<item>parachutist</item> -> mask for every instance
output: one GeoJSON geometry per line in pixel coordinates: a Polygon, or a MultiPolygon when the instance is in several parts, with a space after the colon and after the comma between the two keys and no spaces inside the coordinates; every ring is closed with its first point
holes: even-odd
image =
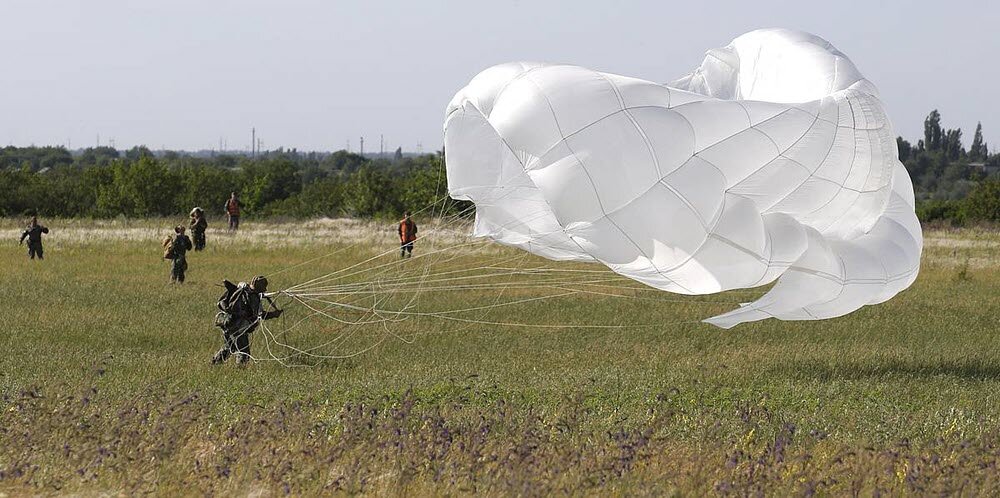
{"type": "Polygon", "coordinates": [[[43,260],[42,233],[47,234],[49,231],[47,227],[43,226],[38,223],[37,216],[33,216],[29,224],[26,229],[22,234],[20,238],[19,244],[23,244],[26,237],[28,240],[28,255],[30,259],[35,259],[36,254],[39,260],[43,260]]]}
{"type": "Polygon", "coordinates": [[[189,225],[194,245],[194,251],[200,251],[204,249],[206,245],[206,232],[208,224],[203,211],[200,207],[194,207],[190,213],[190,218],[189,225]]]}
{"type": "Polygon", "coordinates": [[[263,276],[256,276],[249,283],[245,282],[234,284],[227,280],[222,281],[227,291],[220,297],[217,305],[220,310],[216,317],[215,325],[222,329],[224,345],[212,358],[212,364],[222,364],[232,355],[236,354],[238,363],[242,364],[250,360],[250,334],[254,331],[261,321],[279,317],[283,311],[277,308],[267,292],[268,280],[263,276]],[[274,309],[269,311],[264,310],[262,299],[268,301],[274,309]]]}
{"type": "Polygon", "coordinates": [[[405,211],[403,219],[399,222],[398,231],[400,239],[400,258],[408,257],[412,257],[413,246],[417,236],[417,227],[416,223],[412,221],[410,211],[405,211]]]}
{"type": "Polygon", "coordinates": [[[186,252],[193,247],[190,239],[185,234],[185,228],[182,224],[175,227],[175,236],[164,241],[164,258],[172,260],[170,282],[183,284],[185,280],[185,273],[188,267],[186,260],[186,252]]]}
{"type": "Polygon", "coordinates": [[[238,198],[236,191],[231,192],[231,196],[226,202],[224,206],[224,212],[228,218],[229,225],[228,226],[229,231],[234,232],[238,230],[240,217],[241,207],[242,205],[238,198]]]}

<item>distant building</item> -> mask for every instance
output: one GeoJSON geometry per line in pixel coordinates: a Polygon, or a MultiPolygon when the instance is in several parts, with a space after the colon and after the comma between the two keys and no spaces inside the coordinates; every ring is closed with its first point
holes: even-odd
{"type": "Polygon", "coordinates": [[[992,163],[994,164],[989,164],[982,162],[975,162],[971,163],[967,163],[969,167],[976,171],[982,172],[983,174],[988,175],[995,173],[1000,172],[1000,164],[992,163]]]}

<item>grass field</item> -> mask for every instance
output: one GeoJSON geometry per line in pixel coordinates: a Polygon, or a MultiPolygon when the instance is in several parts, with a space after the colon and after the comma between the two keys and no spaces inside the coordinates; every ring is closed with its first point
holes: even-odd
{"type": "Polygon", "coordinates": [[[45,262],[29,262],[16,241],[20,221],[2,220],[0,235],[0,286],[6,299],[0,309],[0,495],[52,493],[193,495],[222,493],[262,495],[333,493],[424,494],[812,494],[998,494],[1000,486],[1000,233],[976,230],[927,232],[921,274],[914,286],[888,302],[833,320],[806,322],[763,321],[726,331],[699,322],[762,294],[760,289],[694,298],[650,291],[589,265],[552,263],[492,244],[471,242],[458,231],[425,224],[415,259],[397,260],[392,225],[340,220],[247,225],[237,236],[210,229],[208,251],[189,255],[188,284],[172,286],[159,244],[170,222],[51,221],[45,262]],[[330,316],[315,315],[302,303],[278,296],[287,313],[255,333],[252,353],[260,359],[247,366],[208,364],[222,340],[212,324],[221,279],[245,280],[255,274],[269,275],[272,289],[283,289],[338,270],[337,278],[313,306],[330,316]],[[268,339],[268,332],[288,346],[311,351],[308,357],[268,339]]]}

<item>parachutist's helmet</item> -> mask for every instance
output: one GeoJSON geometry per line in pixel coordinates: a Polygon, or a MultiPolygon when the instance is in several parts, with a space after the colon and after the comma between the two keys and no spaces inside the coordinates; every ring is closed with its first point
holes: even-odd
{"type": "Polygon", "coordinates": [[[268,281],[265,276],[255,276],[250,283],[250,287],[255,291],[259,293],[263,293],[267,291],[268,281]]]}

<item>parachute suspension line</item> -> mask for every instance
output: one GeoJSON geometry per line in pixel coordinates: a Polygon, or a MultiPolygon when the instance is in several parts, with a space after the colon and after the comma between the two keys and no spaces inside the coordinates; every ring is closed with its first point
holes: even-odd
{"type": "MultiPolygon", "coordinates": [[[[419,335],[460,332],[476,327],[502,327],[557,330],[586,329],[620,330],[700,323],[700,320],[661,321],[655,324],[608,324],[526,323],[516,320],[489,319],[489,315],[496,310],[536,305],[579,296],[590,296],[654,302],[731,307],[738,303],[730,302],[662,298],[663,292],[618,275],[606,267],[552,267],[549,262],[531,264],[530,254],[524,250],[508,256],[501,247],[469,234],[465,215],[477,207],[473,204],[446,218],[447,195],[415,212],[430,211],[441,216],[429,230],[425,229],[418,240],[425,240],[428,250],[406,259],[382,260],[400,249],[395,246],[360,261],[278,291],[275,296],[299,305],[305,314],[287,328],[283,318],[278,330],[264,321],[258,322],[266,347],[267,360],[286,366],[305,367],[303,361],[352,358],[372,350],[392,339],[411,345],[419,335]],[[305,326],[315,322],[327,337],[319,343],[301,347],[291,344],[289,332],[306,329],[306,334],[316,334],[314,329],[305,326]],[[464,296],[475,297],[493,294],[486,303],[461,305],[464,296]],[[445,292],[455,296],[430,301],[433,307],[417,306],[426,295],[446,296],[445,292]],[[436,234],[452,234],[459,239],[454,243],[437,244],[436,234]],[[500,259],[483,265],[483,252],[498,252],[500,259]],[[447,327],[419,327],[427,321],[453,324],[447,327]],[[635,295],[654,291],[654,298],[635,295]],[[329,326],[320,325],[315,321],[330,322],[329,326]]],[[[278,274],[339,254],[370,242],[359,240],[326,254],[274,272],[278,274]]],[[[539,212],[520,217],[509,223],[525,222],[545,213],[539,212]]],[[[495,230],[505,230],[508,224],[491,226],[495,230]]]]}
{"type": "MultiPolygon", "coordinates": [[[[270,272],[270,275],[277,275],[302,266],[311,263],[333,256],[349,249],[353,249],[364,242],[358,241],[326,254],[301,262],[297,264],[270,272]]],[[[412,213],[413,214],[419,214],[429,209],[433,209],[440,200],[446,201],[449,197],[446,193],[430,204],[412,213]]],[[[451,218],[459,219],[476,208],[474,204],[464,209],[451,218]]],[[[445,218],[436,218],[443,221],[445,218]]]]}
{"type": "MultiPolygon", "coordinates": [[[[348,267],[339,270],[313,279],[291,287],[287,290],[291,291],[297,288],[307,286],[317,281],[321,281],[327,278],[345,271],[347,271],[395,252],[399,250],[398,248],[392,248],[348,267]]],[[[310,262],[324,258],[340,251],[338,250],[333,253],[315,258],[307,262],[310,262]]],[[[475,243],[480,241],[472,241],[461,245],[467,245],[475,243]]],[[[356,242],[350,247],[355,247],[363,242],[356,242]]],[[[394,262],[389,264],[399,263],[399,261],[394,262]]],[[[442,250],[453,249],[451,248],[446,248],[442,250]]],[[[418,241],[424,237],[419,237],[418,241]]],[[[472,207],[466,209],[472,209],[472,207]]]]}

